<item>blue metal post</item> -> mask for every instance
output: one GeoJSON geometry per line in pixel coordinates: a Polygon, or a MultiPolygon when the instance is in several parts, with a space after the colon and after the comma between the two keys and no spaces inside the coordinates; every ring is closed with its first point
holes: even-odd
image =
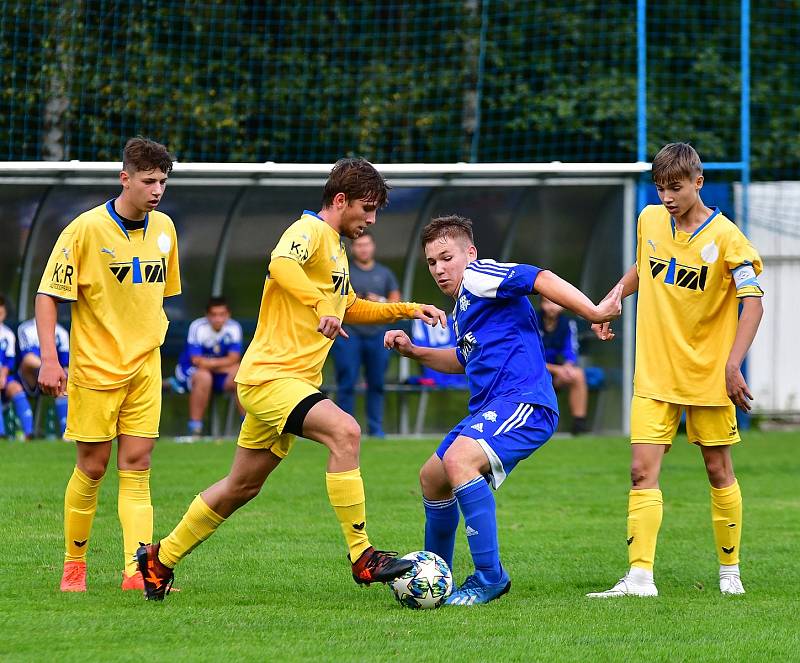
{"type": "MultiPolygon", "coordinates": [[[[743,233],[747,234],[749,223],[749,187],[751,174],[750,169],[750,58],[750,0],[741,0],[740,52],[741,84],[740,112],[741,116],[740,141],[741,155],[741,206],[739,223],[743,233]]],[[[746,430],[750,428],[750,416],[737,409],[739,428],[746,430]]],[[[745,359],[742,366],[742,374],[747,380],[747,363],[745,359]]]]}
{"type": "MultiPolygon", "coordinates": [[[[647,160],[647,47],[646,30],[647,26],[646,15],[646,0],[637,0],[637,161],[643,162],[647,160]]],[[[646,190],[645,175],[641,175],[637,185],[637,214],[645,206],[646,198],[646,190]]]]}

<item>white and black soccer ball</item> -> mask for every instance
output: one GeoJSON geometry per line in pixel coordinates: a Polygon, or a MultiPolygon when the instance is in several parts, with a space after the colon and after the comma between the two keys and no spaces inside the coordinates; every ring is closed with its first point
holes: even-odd
{"type": "Polygon", "coordinates": [[[404,606],[414,609],[432,609],[440,606],[453,590],[453,581],[452,574],[446,562],[440,556],[428,551],[416,551],[406,555],[402,558],[413,561],[413,567],[403,575],[392,581],[391,587],[397,601],[404,606]]]}

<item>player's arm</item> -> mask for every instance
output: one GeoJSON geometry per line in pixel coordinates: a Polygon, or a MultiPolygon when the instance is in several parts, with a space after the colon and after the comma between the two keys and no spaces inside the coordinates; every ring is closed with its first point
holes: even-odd
{"type": "Polygon", "coordinates": [[[229,367],[239,362],[241,358],[241,352],[231,351],[222,357],[204,357],[201,355],[192,356],[191,359],[193,365],[213,371],[218,371],[229,367]]]}
{"type": "Polygon", "coordinates": [[[547,298],[593,323],[600,323],[610,321],[620,316],[622,311],[621,300],[623,286],[619,283],[597,306],[580,290],[554,273],[548,270],[542,270],[538,275],[534,283],[535,291],[543,295],[547,298]]]}
{"type": "Polygon", "coordinates": [[[736,335],[725,367],[726,387],[728,395],[732,402],[746,412],[751,409],[749,401],[754,400],[741,371],[741,365],[756,335],[763,313],[763,306],[761,298],[756,295],[742,298],[742,310],[739,318],[736,335]]]}
{"type": "MultiPolygon", "coordinates": [[[[638,291],[639,282],[638,269],[637,264],[633,264],[620,280],[617,285],[622,284],[623,288],[622,299],[638,291]]],[[[610,322],[592,324],[591,329],[600,340],[612,340],[615,335],[612,330],[610,322]]],[[[613,290],[606,297],[612,296],[613,290]]]]}
{"type": "Polygon", "coordinates": [[[385,333],[384,342],[385,347],[396,351],[403,356],[408,357],[434,370],[444,373],[465,373],[465,369],[458,359],[455,348],[430,348],[414,345],[406,333],[399,330],[391,330],[385,333]]]}
{"type": "Polygon", "coordinates": [[[351,324],[383,324],[405,319],[419,319],[432,326],[439,324],[444,328],[447,324],[446,319],[446,314],[435,306],[410,302],[383,303],[379,302],[373,302],[357,297],[352,292],[344,316],[344,322],[351,324]]]}
{"type": "Polygon", "coordinates": [[[341,327],[342,323],[332,305],[328,303],[323,293],[317,288],[313,284],[297,261],[291,258],[282,256],[275,256],[269,263],[269,277],[303,304],[313,309],[319,318],[320,322],[317,330],[328,338],[332,339],[339,335],[348,338],[347,334],[341,327]]]}
{"type": "Polygon", "coordinates": [[[35,317],[40,346],[41,359],[42,363],[39,371],[38,382],[42,391],[48,396],[62,396],[65,392],[67,376],[60,363],[55,338],[55,333],[57,317],[57,302],[55,298],[49,295],[40,293],[36,295],[35,306],[35,317]]]}

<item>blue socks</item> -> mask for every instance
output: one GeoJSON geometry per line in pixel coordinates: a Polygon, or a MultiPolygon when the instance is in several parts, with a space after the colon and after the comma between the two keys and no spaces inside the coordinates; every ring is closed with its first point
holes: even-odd
{"type": "Polygon", "coordinates": [[[461,511],[464,516],[467,539],[478,577],[487,584],[495,584],[501,582],[504,574],[500,562],[494,497],[490,488],[483,476],[479,476],[474,479],[457,487],[453,491],[461,511]]]}
{"type": "Polygon", "coordinates": [[[456,497],[444,500],[429,500],[423,497],[423,503],[426,517],[425,530],[425,542],[424,549],[441,556],[452,570],[452,565],[456,532],[460,517],[456,497]]]}
{"type": "Polygon", "coordinates": [[[202,420],[196,420],[190,419],[188,422],[188,428],[190,435],[200,435],[202,432],[203,424],[202,420]]]}
{"type": "Polygon", "coordinates": [[[61,434],[63,436],[66,428],[67,412],[67,398],[62,396],[55,399],[55,408],[56,416],[58,420],[61,434]]]}
{"type": "Polygon", "coordinates": [[[33,413],[24,391],[20,391],[12,397],[12,402],[16,415],[20,422],[23,432],[27,436],[33,435],[33,413]]]}

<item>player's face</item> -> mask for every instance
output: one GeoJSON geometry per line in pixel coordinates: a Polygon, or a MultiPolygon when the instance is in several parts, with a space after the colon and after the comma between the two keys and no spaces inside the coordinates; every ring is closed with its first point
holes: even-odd
{"type": "Polygon", "coordinates": [[[368,263],[374,259],[375,251],[375,243],[371,236],[362,236],[352,241],[351,252],[355,261],[361,263],[368,263]]]}
{"type": "Polygon", "coordinates": [[[226,306],[213,306],[207,311],[206,316],[214,331],[220,331],[225,323],[230,317],[230,312],[226,306]]]}
{"type": "Polygon", "coordinates": [[[656,184],[656,188],[658,193],[659,198],[670,214],[674,219],[684,215],[698,203],[699,199],[699,191],[702,187],[703,183],[703,176],[701,175],[696,178],[686,178],[665,184],[656,184]]]}
{"type": "Polygon", "coordinates": [[[340,233],[345,236],[354,240],[362,235],[364,230],[376,222],[377,206],[372,202],[360,199],[347,202],[346,206],[343,208],[340,226],[340,233]]]}
{"type": "Polygon", "coordinates": [[[477,249],[465,239],[445,236],[428,243],[425,247],[425,255],[429,270],[441,291],[448,296],[456,297],[460,288],[464,272],[468,264],[477,257],[477,249]]]}
{"type": "Polygon", "coordinates": [[[7,316],[7,311],[5,306],[0,306],[0,324],[2,324],[5,320],[7,316]]]}
{"type": "Polygon", "coordinates": [[[155,209],[158,205],[164,193],[168,178],[166,173],[159,169],[148,171],[137,171],[131,174],[122,170],[121,179],[127,199],[137,210],[146,213],[155,209]]]}

